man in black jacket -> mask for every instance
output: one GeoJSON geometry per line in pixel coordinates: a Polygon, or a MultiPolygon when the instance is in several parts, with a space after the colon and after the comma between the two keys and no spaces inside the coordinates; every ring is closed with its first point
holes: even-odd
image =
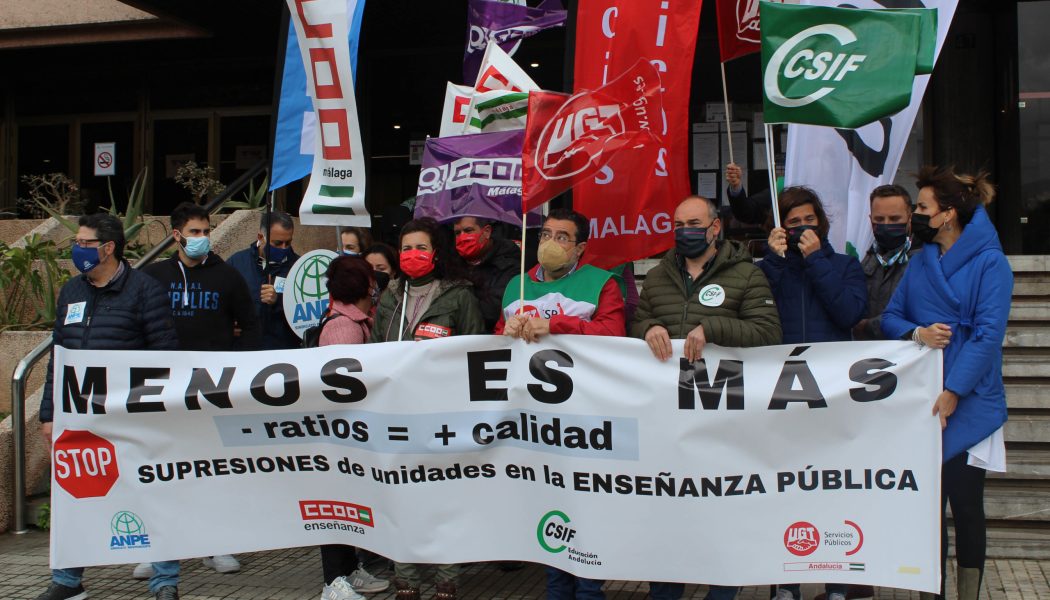
{"type": "Polygon", "coordinates": [[[472,216],[463,216],[453,224],[457,251],[467,263],[474,282],[486,330],[491,332],[499,320],[502,309],[502,301],[505,289],[510,280],[520,272],[521,251],[514,242],[501,238],[493,238],[493,225],[491,221],[472,216]]]}
{"type": "Polygon", "coordinates": [[[299,257],[292,248],[294,225],[292,218],[286,213],[274,211],[262,215],[257,241],[249,247],[230,256],[227,263],[239,273],[247,283],[258,318],[262,335],[261,350],[300,348],[301,340],[288,324],[283,311],[283,294],[286,278],[291,268],[299,257]]]}
{"type": "MultiPolygon", "coordinates": [[[[157,281],[143,273],[133,270],[123,256],[125,241],[122,223],[112,215],[101,213],[81,217],[72,251],[73,263],[83,274],[72,279],[63,286],[57,301],[53,340],[54,345],[69,349],[118,350],[176,350],[178,345],[167,294],[157,281]]],[[[51,586],[36,600],[78,600],[89,597],[81,583],[84,568],[54,569],[51,586]]],[[[154,576],[150,578],[150,591],[159,600],[178,600],[179,563],[175,561],[153,563],[154,576]]],[[[40,409],[41,431],[50,444],[54,411],[53,390],[53,353],[47,371],[47,378],[40,409]]]]}
{"type": "Polygon", "coordinates": [[[240,328],[240,349],[257,349],[260,344],[260,331],[253,301],[246,282],[236,269],[225,263],[221,257],[210,251],[210,228],[209,214],[204,208],[188,202],[176,206],[171,215],[172,233],[178,246],[178,253],[169,259],[148,266],[143,270],[162,284],[169,296],[171,313],[178,336],[180,350],[230,351],[235,349],[235,330],[240,328]]]}
{"type": "Polygon", "coordinates": [[[868,314],[853,328],[854,340],[869,340],[884,339],[881,327],[881,316],[904,274],[911,256],[920,250],[921,246],[914,243],[911,237],[910,224],[912,211],[910,194],[900,185],[881,185],[870,193],[870,216],[875,240],[860,264],[866,276],[868,291],[868,314]]]}

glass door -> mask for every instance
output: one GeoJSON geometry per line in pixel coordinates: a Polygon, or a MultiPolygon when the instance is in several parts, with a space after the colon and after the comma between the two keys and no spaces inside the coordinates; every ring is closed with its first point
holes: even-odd
{"type": "Polygon", "coordinates": [[[1050,187],[1050,36],[1046,36],[1046,26],[1050,21],[1050,1],[1018,3],[1018,92],[1020,128],[1020,158],[1021,224],[1024,254],[1050,254],[1050,187]]]}

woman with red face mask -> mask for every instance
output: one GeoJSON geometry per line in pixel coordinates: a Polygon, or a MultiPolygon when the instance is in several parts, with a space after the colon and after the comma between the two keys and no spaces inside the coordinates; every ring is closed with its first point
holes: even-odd
{"type": "MultiPolygon", "coordinates": [[[[433,218],[420,218],[408,222],[401,230],[399,265],[404,277],[392,282],[381,296],[371,335],[371,342],[419,340],[486,333],[478,302],[467,279],[465,265],[456,252],[447,232],[433,218]]],[[[420,600],[421,564],[395,563],[396,600],[420,600]]],[[[456,600],[456,578],[459,572],[458,564],[437,564],[435,600],[456,600]]]]}
{"type": "Polygon", "coordinates": [[[391,284],[380,299],[371,336],[371,342],[419,340],[486,333],[479,306],[462,260],[455,251],[447,233],[433,218],[420,218],[408,222],[401,230],[399,264],[403,277],[391,284]]]}

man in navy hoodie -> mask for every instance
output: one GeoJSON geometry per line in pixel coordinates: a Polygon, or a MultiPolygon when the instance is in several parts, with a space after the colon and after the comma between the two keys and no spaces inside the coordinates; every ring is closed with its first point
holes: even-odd
{"type": "Polygon", "coordinates": [[[171,215],[172,233],[178,246],[178,253],[169,259],[148,266],[143,270],[162,284],[169,296],[172,317],[179,337],[179,350],[235,351],[235,330],[240,329],[238,348],[255,350],[260,344],[260,330],[252,296],[243,277],[219,256],[210,250],[210,225],[209,214],[204,208],[188,202],[176,206],[171,215]]]}
{"type": "Polygon", "coordinates": [[[262,338],[261,349],[266,350],[300,348],[301,340],[288,325],[283,311],[283,293],[285,280],[291,267],[299,257],[292,248],[294,222],[288,214],[276,211],[262,215],[257,241],[249,247],[230,256],[227,263],[238,271],[247,283],[259,320],[262,338]]]}

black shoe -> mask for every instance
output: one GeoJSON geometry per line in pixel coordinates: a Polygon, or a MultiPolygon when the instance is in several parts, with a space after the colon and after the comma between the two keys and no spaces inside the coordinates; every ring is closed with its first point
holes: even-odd
{"type": "Polygon", "coordinates": [[[178,588],[174,586],[163,586],[155,594],[155,600],[179,600],[178,588]]]}
{"type": "Polygon", "coordinates": [[[52,582],[44,593],[37,597],[36,600],[85,600],[90,596],[84,589],[82,585],[78,585],[75,587],[69,587],[52,582]]]}

